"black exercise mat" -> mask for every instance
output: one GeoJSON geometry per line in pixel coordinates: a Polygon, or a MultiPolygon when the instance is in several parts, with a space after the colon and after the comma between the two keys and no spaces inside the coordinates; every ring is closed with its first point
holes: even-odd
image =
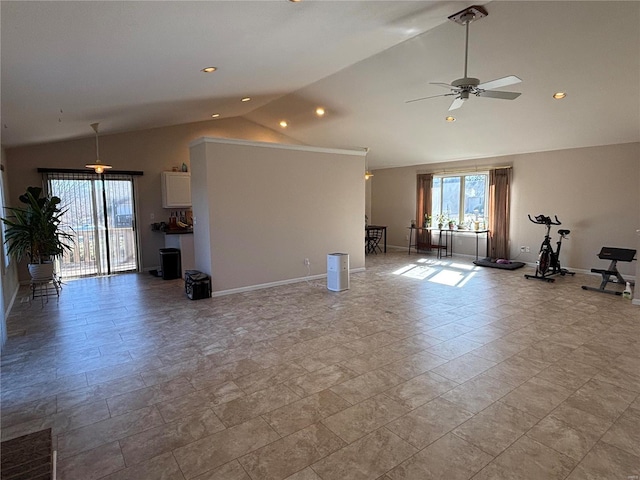
{"type": "Polygon", "coordinates": [[[522,267],[526,265],[524,262],[499,263],[497,263],[488,258],[480,259],[473,262],[476,265],[485,267],[502,269],[509,270],[514,270],[522,267]]]}

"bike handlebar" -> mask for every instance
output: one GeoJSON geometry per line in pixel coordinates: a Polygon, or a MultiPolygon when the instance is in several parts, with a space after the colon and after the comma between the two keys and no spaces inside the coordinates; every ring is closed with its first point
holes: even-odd
{"type": "Polygon", "coordinates": [[[556,214],[555,216],[554,214],[555,222],[552,221],[550,217],[540,214],[535,217],[535,221],[534,218],[533,220],[530,214],[528,214],[528,217],[531,222],[536,224],[551,225],[561,225],[561,223],[558,219],[556,214]]]}

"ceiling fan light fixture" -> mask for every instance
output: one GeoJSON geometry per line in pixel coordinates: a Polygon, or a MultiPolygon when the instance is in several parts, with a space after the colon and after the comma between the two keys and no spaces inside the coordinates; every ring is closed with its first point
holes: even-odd
{"type": "Polygon", "coordinates": [[[557,100],[563,99],[566,97],[566,93],[564,92],[557,92],[553,94],[553,98],[557,100]]]}
{"type": "Polygon", "coordinates": [[[460,108],[471,95],[478,97],[509,100],[513,100],[522,95],[518,92],[497,91],[495,89],[518,83],[522,81],[518,76],[510,75],[485,82],[481,82],[478,78],[468,77],[469,35],[469,24],[488,15],[487,11],[481,6],[471,6],[447,18],[452,21],[465,27],[465,45],[464,68],[463,77],[452,81],[450,84],[441,82],[429,82],[435,85],[447,88],[451,91],[445,94],[427,96],[406,101],[405,103],[411,103],[437,97],[454,96],[454,99],[449,108],[450,111],[460,108]]]}
{"type": "Polygon", "coordinates": [[[447,116],[446,118],[445,116],[445,121],[449,123],[452,123],[456,121],[456,118],[452,116],[447,116]]]}
{"type": "Polygon", "coordinates": [[[211,73],[216,71],[217,69],[217,67],[209,66],[211,67],[206,67],[201,70],[202,72],[207,73],[211,73]]]}
{"type": "Polygon", "coordinates": [[[95,163],[85,165],[85,168],[93,169],[96,174],[102,174],[105,170],[113,168],[111,165],[104,164],[100,161],[99,156],[98,130],[99,123],[94,123],[89,126],[94,130],[96,137],[96,159],[95,163]]]}

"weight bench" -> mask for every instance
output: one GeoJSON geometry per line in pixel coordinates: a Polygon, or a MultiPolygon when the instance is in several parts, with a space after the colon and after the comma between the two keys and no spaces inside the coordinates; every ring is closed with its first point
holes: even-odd
{"type": "MultiPolygon", "coordinates": [[[[636,250],[610,247],[603,247],[597,257],[604,260],[612,261],[607,269],[598,269],[592,268],[590,272],[602,274],[602,281],[599,288],[586,286],[582,286],[582,289],[589,290],[616,295],[622,295],[622,291],[607,290],[606,287],[609,282],[615,282],[624,286],[626,281],[622,276],[617,269],[617,261],[630,262],[635,259],[636,250]]],[[[636,282],[630,281],[632,285],[636,282]]]]}

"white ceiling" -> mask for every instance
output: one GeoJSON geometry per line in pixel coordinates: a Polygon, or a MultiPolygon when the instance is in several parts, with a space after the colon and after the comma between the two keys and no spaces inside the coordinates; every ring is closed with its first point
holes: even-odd
{"type": "Polygon", "coordinates": [[[524,82],[504,89],[523,93],[514,101],[473,97],[455,112],[456,123],[445,123],[451,96],[405,104],[408,99],[447,92],[430,81],[449,82],[463,76],[464,28],[446,18],[473,3],[445,1],[333,1],[309,0],[294,4],[286,0],[234,1],[166,1],[6,2],[1,3],[1,144],[6,147],[91,136],[90,123],[99,122],[103,134],[207,120],[217,111],[222,118],[240,116],[278,131],[282,118],[290,122],[285,134],[306,144],[337,148],[368,147],[370,168],[419,164],[585,146],[640,141],[640,3],[611,1],[473,2],[485,5],[490,15],[470,25],[469,75],[486,81],[514,73],[524,82]],[[550,97],[557,90],[567,91],[567,98],[557,102],[550,97]],[[328,109],[324,119],[312,114],[318,104],[328,109]],[[212,64],[220,70],[208,75],[199,70],[212,64]],[[247,95],[254,100],[240,102],[247,95]]]}

